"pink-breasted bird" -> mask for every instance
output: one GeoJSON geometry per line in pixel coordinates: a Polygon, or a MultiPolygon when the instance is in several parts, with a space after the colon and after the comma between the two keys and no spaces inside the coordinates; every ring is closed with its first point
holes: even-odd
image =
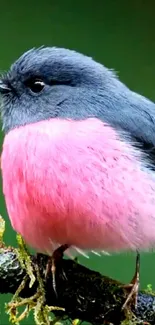
{"type": "MultiPolygon", "coordinates": [[[[0,85],[0,91],[2,98],[1,112],[3,127],[5,134],[1,159],[1,164],[3,183],[3,190],[10,220],[14,229],[21,234],[27,243],[38,251],[51,255],[59,245],[67,245],[79,251],[100,251],[147,250],[155,246],[155,150],[155,104],[142,96],[133,92],[120,82],[114,72],[108,69],[93,59],[71,50],[52,47],[42,47],[37,49],[31,49],[20,57],[11,67],[8,73],[1,78],[0,85]]],[[[134,290],[137,285],[136,279],[133,284],[134,290]]]]}

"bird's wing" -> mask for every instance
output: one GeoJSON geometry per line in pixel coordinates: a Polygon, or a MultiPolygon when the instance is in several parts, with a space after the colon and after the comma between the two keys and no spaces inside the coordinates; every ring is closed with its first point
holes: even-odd
{"type": "Polygon", "coordinates": [[[132,145],[139,148],[144,152],[147,153],[146,157],[148,156],[149,161],[155,166],[155,104],[149,100],[142,96],[129,90],[129,89],[122,84],[118,82],[119,87],[113,88],[104,94],[102,93],[100,94],[98,103],[99,105],[98,117],[105,122],[109,124],[121,133],[125,140],[129,140],[132,145]]]}

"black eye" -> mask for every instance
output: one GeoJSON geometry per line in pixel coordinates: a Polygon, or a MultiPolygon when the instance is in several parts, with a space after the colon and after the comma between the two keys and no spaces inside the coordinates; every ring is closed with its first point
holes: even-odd
{"type": "Polygon", "coordinates": [[[45,85],[45,84],[42,80],[38,79],[30,79],[32,80],[27,80],[25,83],[26,86],[34,93],[38,93],[42,91],[45,85]]]}

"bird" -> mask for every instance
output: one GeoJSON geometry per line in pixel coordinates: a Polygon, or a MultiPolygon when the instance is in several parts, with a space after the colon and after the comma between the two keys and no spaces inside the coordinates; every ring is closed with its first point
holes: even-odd
{"type": "Polygon", "coordinates": [[[38,48],[32,48],[21,55],[1,77],[0,82],[0,89],[1,103],[0,108],[4,138],[1,157],[1,167],[4,196],[8,213],[13,229],[21,235],[27,244],[38,252],[53,256],[56,251],[60,249],[59,253],[65,252],[69,248],[82,254],[92,251],[97,253],[104,252],[110,253],[128,251],[137,252],[137,258],[135,275],[129,285],[131,291],[123,307],[134,297],[136,298],[139,285],[139,251],[148,251],[154,247],[155,241],[155,103],[141,95],[134,92],[121,81],[115,71],[106,67],[101,63],[86,55],[71,49],[43,46],[38,48]]]}

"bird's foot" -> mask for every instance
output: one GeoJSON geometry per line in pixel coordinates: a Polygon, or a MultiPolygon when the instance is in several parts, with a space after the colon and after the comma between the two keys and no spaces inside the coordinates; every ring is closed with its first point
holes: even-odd
{"type": "Polygon", "coordinates": [[[122,309],[123,311],[126,308],[129,303],[133,301],[135,305],[135,308],[137,308],[137,299],[139,287],[139,279],[140,263],[140,256],[139,252],[137,252],[136,261],[136,268],[134,276],[132,280],[129,284],[125,285],[122,286],[122,287],[127,289],[131,289],[129,294],[126,299],[125,303],[123,304],[122,309]]]}
{"type": "MultiPolygon", "coordinates": [[[[60,263],[63,257],[64,252],[70,247],[66,244],[59,247],[59,248],[54,251],[52,256],[50,257],[49,258],[46,266],[45,277],[47,278],[49,274],[53,273],[52,274],[52,281],[53,289],[57,297],[56,282],[56,269],[58,265],[58,263],[60,267],[60,263]]],[[[66,274],[65,273],[63,269],[62,270],[62,276],[67,280],[66,274]]]]}

